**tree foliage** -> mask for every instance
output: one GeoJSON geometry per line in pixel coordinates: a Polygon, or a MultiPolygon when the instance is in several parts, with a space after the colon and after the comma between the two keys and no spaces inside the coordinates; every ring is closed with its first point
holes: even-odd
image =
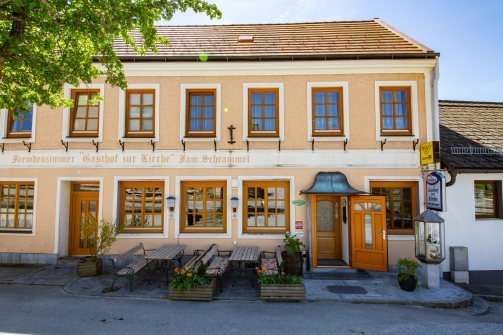
{"type": "Polygon", "coordinates": [[[113,48],[114,40],[121,39],[127,43],[130,48],[141,55],[148,51],[157,52],[156,44],[167,44],[169,39],[157,35],[155,22],[161,20],[170,20],[176,11],[184,12],[191,7],[196,12],[204,13],[211,18],[221,18],[221,13],[215,5],[202,0],[0,0],[0,107],[8,108],[24,107],[27,101],[40,105],[45,104],[52,107],[69,106],[72,102],[62,97],[63,84],[68,83],[78,87],[79,82],[91,83],[94,78],[105,75],[107,84],[125,89],[127,85],[122,65],[113,48]],[[128,33],[134,30],[138,30],[142,37],[141,44],[136,44],[128,33]],[[102,65],[98,69],[97,62],[102,65]]]}

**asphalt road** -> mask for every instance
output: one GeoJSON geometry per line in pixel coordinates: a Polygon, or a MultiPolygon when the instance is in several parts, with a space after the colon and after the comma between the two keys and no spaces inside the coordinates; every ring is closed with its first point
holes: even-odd
{"type": "Polygon", "coordinates": [[[503,303],[491,303],[490,313],[480,316],[473,316],[460,309],[436,309],[407,306],[314,302],[296,303],[278,303],[230,301],[194,302],[78,296],[66,294],[61,287],[22,285],[0,285],[0,334],[152,334],[156,333],[171,334],[429,334],[503,334],[503,303]]]}

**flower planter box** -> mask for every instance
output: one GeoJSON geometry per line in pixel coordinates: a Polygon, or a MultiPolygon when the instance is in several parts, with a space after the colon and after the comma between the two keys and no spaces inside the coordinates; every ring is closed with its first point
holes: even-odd
{"type": "Polygon", "coordinates": [[[211,301],[213,296],[215,292],[216,281],[214,278],[211,283],[207,285],[200,286],[197,288],[192,288],[189,290],[184,290],[180,291],[176,288],[169,289],[169,299],[171,300],[206,301],[211,301]]]}
{"type": "Polygon", "coordinates": [[[260,284],[260,296],[261,300],[268,301],[300,301],[304,300],[305,296],[305,284],[260,284]]]}
{"type": "Polygon", "coordinates": [[[99,258],[95,261],[90,261],[89,257],[86,257],[79,262],[77,266],[77,275],[81,277],[84,276],[96,276],[100,274],[102,270],[102,260],[103,259],[99,258]]]}

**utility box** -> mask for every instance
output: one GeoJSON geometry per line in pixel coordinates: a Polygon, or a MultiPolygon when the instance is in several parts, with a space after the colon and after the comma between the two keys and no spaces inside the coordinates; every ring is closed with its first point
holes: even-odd
{"type": "Polygon", "coordinates": [[[467,247],[453,246],[455,247],[449,247],[450,257],[451,280],[456,283],[462,283],[469,284],[468,259],[468,251],[467,247]]]}
{"type": "Polygon", "coordinates": [[[453,271],[468,271],[468,247],[453,246],[449,247],[450,255],[450,270],[453,271]]]}

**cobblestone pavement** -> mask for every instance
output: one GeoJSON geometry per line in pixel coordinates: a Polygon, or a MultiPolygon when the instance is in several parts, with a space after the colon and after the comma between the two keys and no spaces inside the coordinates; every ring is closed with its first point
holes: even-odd
{"type": "MultiPolygon", "coordinates": [[[[335,301],[359,303],[412,305],[431,307],[468,307],[471,303],[472,297],[471,293],[450,282],[441,279],[441,289],[435,290],[420,288],[411,293],[400,290],[395,274],[370,271],[368,278],[349,280],[331,280],[327,279],[319,280],[304,279],[306,290],[306,296],[305,301],[335,301]]],[[[145,270],[135,274],[133,282],[133,292],[130,292],[129,283],[126,279],[118,279],[112,291],[110,287],[113,280],[112,269],[105,266],[101,275],[93,277],[76,277],[76,264],[60,264],[58,265],[48,265],[41,268],[27,268],[24,275],[20,275],[20,271],[13,270],[12,278],[0,277],[0,282],[35,285],[55,285],[64,286],[65,291],[72,294],[89,295],[100,295],[135,298],[168,299],[169,293],[166,278],[162,273],[155,273],[151,279],[151,285],[148,284],[149,273],[145,270]]],[[[237,278],[235,286],[232,286],[233,280],[233,273],[229,270],[223,277],[223,292],[220,292],[218,284],[214,299],[237,300],[259,300],[260,293],[255,276],[253,288],[249,277],[241,274],[237,278]]],[[[481,311],[476,310],[476,314],[481,311]]]]}

